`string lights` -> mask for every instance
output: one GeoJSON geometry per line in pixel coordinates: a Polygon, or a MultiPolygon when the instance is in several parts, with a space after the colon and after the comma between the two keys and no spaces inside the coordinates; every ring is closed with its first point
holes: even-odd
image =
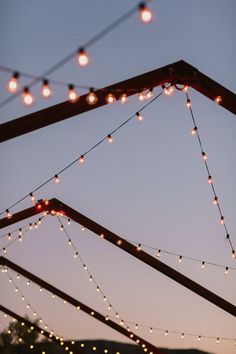
{"type": "MultiPolygon", "coordinates": [[[[226,239],[228,242],[231,248],[231,254],[233,259],[235,259],[235,250],[233,246],[227,226],[222,211],[216,192],[215,186],[214,183],[212,176],[210,172],[208,161],[208,156],[204,150],[201,137],[200,136],[199,130],[197,127],[196,120],[194,116],[190,98],[189,97],[187,91],[186,93],[187,107],[189,108],[190,114],[193,124],[193,128],[191,132],[194,136],[196,135],[199,146],[201,151],[201,155],[204,163],[208,178],[208,182],[211,187],[211,188],[213,195],[213,204],[216,205],[219,213],[220,218],[220,222],[223,226],[225,231],[226,239]]],[[[221,100],[220,102],[217,103],[221,103],[221,100]]]]}
{"type": "MultiPolygon", "coordinates": [[[[146,5],[153,0],[147,0],[144,2],[142,2],[138,5],[136,5],[114,21],[98,33],[77,49],[75,50],[59,61],[45,72],[39,77],[34,76],[27,73],[19,73],[23,76],[31,80],[28,85],[28,90],[34,86],[40,81],[44,78],[48,81],[48,76],[63,66],[72,59],[76,56],[78,63],[82,68],[88,65],[90,61],[89,56],[86,50],[99,41],[108,34],[112,32],[116,28],[129,19],[132,15],[138,11],[143,22],[146,23],[150,22],[152,18],[152,14],[151,10],[146,5]]],[[[33,97],[31,94],[24,98],[24,90],[18,90],[18,84],[19,72],[14,71],[11,79],[8,84],[8,91],[13,94],[6,99],[0,102],[0,108],[3,107],[21,94],[26,105],[31,105],[33,102],[33,97]]],[[[6,69],[6,67],[1,66],[0,69],[6,69]]]]}
{"type": "MultiPolygon", "coordinates": [[[[53,180],[55,180],[55,176],[59,176],[57,177],[60,178],[61,174],[68,170],[70,168],[76,163],[79,161],[80,162],[84,162],[85,160],[86,155],[90,153],[93,150],[97,148],[104,142],[108,140],[107,135],[112,136],[116,133],[123,127],[136,117],[138,120],[142,120],[141,116],[141,112],[143,111],[163,94],[161,92],[154,97],[154,98],[149,101],[137,112],[131,116],[118,126],[114,129],[109,134],[104,136],[101,140],[97,142],[85,152],[77,158],[75,159],[59,171],[55,173],[52,177],[50,177],[32,191],[26,195],[23,196],[4,211],[3,210],[0,214],[1,215],[5,213],[6,217],[8,218],[12,217],[12,214],[11,209],[20,203],[24,200],[29,197],[33,203],[36,203],[37,199],[34,194],[37,191],[53,180]]],[[[90,94],[92,94],[93,93],[92,88],[90,94]]]]}

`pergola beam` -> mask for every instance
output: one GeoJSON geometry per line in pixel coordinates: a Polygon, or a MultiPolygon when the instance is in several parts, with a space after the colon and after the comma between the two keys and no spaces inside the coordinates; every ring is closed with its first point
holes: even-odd
{"type": "Polygon", "coordinates": [[[72,104],[68,101],[63,102],[39,111],[9,121],[0,125],[0,143],[47,126],[92,110],[107,104],[106,99],[107,93],[112,92],[118,101],[120,95],[124,93],[128,96],[136,94],[141,91],[161,85],[166,83],[181,84],[189,85],[196,90],[213,101],[217,96],[221,96],[222,101],[220,105],[236,115],[236,94],[235,94],[207,76],[194,67],[182,60],[171,64],[115,84],[103,88],[95,91],[99,101],[94,105],[89,105],[86,100],[87,95],[81,96],[78,102],[72,104]]]}

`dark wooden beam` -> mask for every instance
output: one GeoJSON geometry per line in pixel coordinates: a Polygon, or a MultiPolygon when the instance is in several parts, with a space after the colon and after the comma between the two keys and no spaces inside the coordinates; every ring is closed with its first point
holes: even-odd
{"type": "Polygon", "coordinates": [[[7,122],[0,125],[0,143],[47,126],[92,110],[107,104],[106,99],[107,93],[112,92],[118,100],[121,94],[125,93],[129,96],[149,88],[153,88],[166,83],[181,84],[185,84],[190,86],[213,101],[217,95],[222,97],[221,106],[236,115],[236,94],[235,94],[202,73],[197,69],[182,60],[171,64],[115,84],[103,88],[95,91],[98,98],[97,103],[92,106],[87,104],[86,95],[81,96],[78,102],[72,104],[67,101],[27,115],[7,122]]]}
{"type": "Polygon", "coordinates": [[[92,317],[96,319],[102,323],[113,329],[117,332],[127,337],[136,343],[140,346],[144,346],[148,349],[148,353],[153,352],[153,354],[163,354],[158,348],[153,345],[142,338],[133,333],[133,332],[122,326],[117,324],[117,323],[110,319],[107,320],[106,317],[95,310],[79,301],[66,293],[62,291],[33,274],[16,264],[5,258],[1,256],[0,259],[0,264],[9,268],[13,270],[17,273],[20,274],[26,278],[37,284],[41,287],[45,289],[59,297],[68,303],[92,317]]]}

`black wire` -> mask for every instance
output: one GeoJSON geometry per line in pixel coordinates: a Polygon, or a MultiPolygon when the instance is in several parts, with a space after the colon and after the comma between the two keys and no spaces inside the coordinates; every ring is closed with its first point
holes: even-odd
{"type": "MultiPolygon", "coordinates": [[[[121,16],[116,20],[86,42],[80,47],[85,49],[90,47],[116,28],[124,22],[129,18],[139,9],[139,5],[136,5],[128,11],[123,15],[121,16]]],[[[72,51],[72,52],[62,59],[38,77],[36,77],[26,86],[30,88],[32,87],[44,78],[47,77],[54,72],[60,68],[68,62],[77,54],[78,50],[78,47],[77,49],[72,51]]],[[[0,109],[6,105],[17,97],[21,95],[22,91],[23,90],[19,90],[18,92],[10,96],[6,99],[1,102],[0,103],[0,109]]],[[[152,1],[153,0],[146,0],[145,4],[146,3],[148,3],[152,1]]]]}

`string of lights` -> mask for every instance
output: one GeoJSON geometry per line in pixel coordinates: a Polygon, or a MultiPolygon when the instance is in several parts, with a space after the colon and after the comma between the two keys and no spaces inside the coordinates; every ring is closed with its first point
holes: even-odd
{"type": "Polygon", "coordinates": [[[47,214],[46,212],[42,217],[38,218],[36,221],[32,222],[29,223],[29,225],[25,225],[4,235],[2,235],[2,237],[6,237],[7,235],[7,240],[9,240],[9,241],[4,247],[0,248],[0,254],[2,251],[5,255],[7,252],[7,248],[17,241],[22,242],[23,240],[23,235],[24,235],[29,231],[35,229],[36,229],[41,225],[42,221],[47,214]],[[16,237],[12,238],[12,234],[16,233],[17,231],[18,235],[16,237]]]}
{"type": "MultiPolygon", "coordinates": [[[[122,318],[122,317],[115,307],[112,304],[107,297],[99,284],[89,269],[87,264],[81,256],[78,251],[72,239],[67,230],[63,224],[59,216],[57,216],[57,219],[60,225],[60,230],[63,231],[67,238],[69,246],[73,247],[74,253],[74,258],[78,258],[84,270],[87,272],[89,281],[95,285],[96,291],[101,297],[103,302],[104,303],[108,303],[107,310],[110,311],[112,310],[115,314],[115,320],[119,320],[120,324],[123,325],[127,323],[122,318]]],[[[84,230],[83,226],[81,230],[84,230]]],[[[108,315],[105,316],[108,318],[108,315]]]]}
{"type": "MultiPolygon", "coordinates": [[[[9,271],[7,268],[7,272],[5,269],[5,273],[6,273],[10,284],[13,286],[15,293],[19,294],[19,295],[21,298],[22,302],[26,303],[26,309],[31,311],[35,319],[38,319],[40,325],[43,325],[44,329],[41,330],[41,334],[45,333],[44,332],[44,330],[48,330],[49,328],[50,333],[50,337],[55,336],[55,338],[60,340],[60,342],[64,342],[64,338],[62,336],[56,335],[55,334],[55,333],[42,318],[32,305],[31,305],[29,301],[20,289],[18,283],[17,285],[13,278],[13,277],[9,275],[9,271]]],[[[18,280],[20,279],[20,275],[18,274],[17,273],[16,277],[18,280]]],[[[30,282],[28,279],[27,281],[27,286],[31,285],[30,284],[30,282]]],[[[40,286],[39,291],[42,292],[43,290],[42,286],[41,288],[40,286]]]]}
{"type": "MultiPolygon", "coordinates": [[[[166,336],[171,335],[178,335],[181,340],[182,340],[186,337],[191,337],[195,338],[199,342],[206,339],[209,340],[213,339],[218,344],[219,344],[223,341],[228,341],[232,342],[233,345],[236,345],[236,338],[231,337],[217,336],[202,334],[197,334],[192,332],[184,331],[179,331],[171,329],[163,328],[151,325],[144,324],[137,322],[126,320],[127,330],[132,333],[133,333],[138,330],[142,329],[147,330],[148,333],[156,335],[155,334],[155,332],[160,332],[164,335],[166,336]]],[[[53,331],[50,332],[52,336],[54,335],[56,339],[58,339],[64,343],[64,338],[59,336],[55,336],[53,331]]],[[[109,319],[116,320],[117,320],[117,316],[109,316],[109,319]]],[[[40,287],[39,291],[41,292],[46,289],[40,287]]],[[[9,279],[10,282],[13,283],[10,280],[13,278],[8,275],[9,279]]],[[[16,289],[17,288],[16,283],[12,285],[16,289]]],[[[124,321],[121,321],[120,325],[124,325],[124,321]]],[[[57,296],[53,294],[52,293],[52,297],[54,298],[57,296]]],[[[8,270],[8,269],[4,270],[7,274],[8,270]]],[[[19,275],[17,275],[18,279],[20,279],[19,275]]],[[[42,319],[41,321],[39,320],[40,323],[42,323],[42,319]]],[[[80,346],[84,348],[84,345],[80,346]]],[[[20,295],[24,296],[22,293],[20,295]]],[[[66,303],[65,300],[64,303],[66,303]]],[[[137,344],[139,344],[138,341],[137,344]]],[[[27,283],[28,285],[28,280],[27,283]]],[[[18,292],[20,291],[15,291],[18,292]]]]}
{"type": "MultiPolygon", "coordinates": [[[[98,147],[104,142],[113,143],[113,135],[119,131],[123,127],[135,118],[139,121],[141,121],[144,119],[141,113],[143,111],[156,100],[161,96],[163,92],[161,92],[158,94],[144,105],[140,110],[132,115],[117,127],[114,129],[107,135],[97,142],[95,144],[82,154],[53,175],[46,180],[41,184],[34,189],[29,193],[23,196],[4,211],[3,210],[0,214],[1,215],[5,213],[7,218],[11,218],[12,214],[11,209],[26,199],[30,197],[31,200],[34,204],[37,200],[34,194],[36,192],[43,187],[54,180],[56,184],[60,182],[60,176],[71,167],[78,162],[82,165],[85,161],[85,157],[92,151],[98,147]]],[[[148,92],[145,98],[149,99],[148,92]]],[[[151,98],[153,94],[151,91],[151,98]]]]}
{"type": "MultiPolygon", "coordinates": [[[[235,259],[235,250],[232,243],[231,239],[226,223],[225,218],[223,215],[222,210],[218,196],[217,197],[214,181],[210,172],[209,165],[207,161],[208,157],[208,156],[203,147],[202,139],[201,139],[198,127],[197,128],[196,120],[193,113],[191,101],[187,92],[186,93],[186,105],[190,112],[191,118],[193,123],[193,127],[191,133],[192,135],[197,137],[197,141],[198,141],[201,152],[201,155],[204,162],[204,166],[205,166],[208,178],[208,182],[211,187],[211,188],[213,195],[213,205],[217,206],[218,211],[220,216],[220,222],[223,226],[225,231],[226,239],[228,242],[231,248],[231,254],[234,259],[235,259]]],[[[220,96],[218,96],[216,100],[215,99],[216,103],[220,103],[220,96]]]]}
{"type": "MultiPolygon", "coordinates": [[[[34,99],[31,93],[30,89],[43,79],[43,96],[47,98],[51,96],[52,93],[49,87],[49,81],[48,77],[54,72],[63,66],[75,57],[77,57],[77,61],[80,66],[83,67],[87,66],[90,62],[90,56],[86,50],[92,46],[127,20],[135,13],[139,11],[141,20],[145,23],[149,23],[152,19],[152,13],[147,4],[153,0],[147,0],[140,3],[129,10],[90,39],[85,43],[77,49],[73,51],[50,68],[41,75],[33,77],[29,84],[22,89],[23,90],[18,90],[18,82],[20,73],[16,71],[13,74],[8,86],[9,90],[13,95],[10,96],[1,102],[0,103],[0,108],[2,108],[13,100],[18,96],[22,95],[25,104],[30,105],[33,103],[34,99]]],[[[74,94],[74,85],[69,83],[69,91],[72,90],[74,94]]]]}

